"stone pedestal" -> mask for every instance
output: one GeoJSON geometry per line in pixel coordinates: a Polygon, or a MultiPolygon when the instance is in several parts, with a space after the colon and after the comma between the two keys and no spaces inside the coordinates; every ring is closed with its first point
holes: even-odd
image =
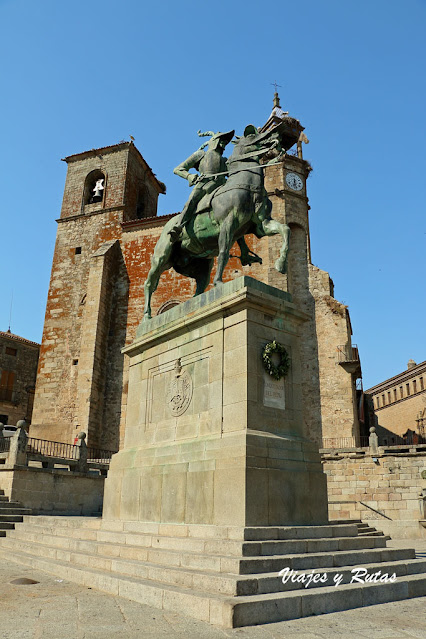
{"type": "Polygon", "coordinates": [[[304,413],[301,396],[300,377],[299,326],[308,318],[291,303],[291,295],[248,277],[241,277],[190,300],[141,325],[133,344],[124,350],[130,358],[129,390],[124,448],[113,457],[105,488],[104,519],[243,527],[298,524],[321,524],[327,521],[326,477],[322,471],[318,449],[304,436],[304,413]],[[290,369],[285,378],[277,381],[265,372],[261,356],[264,345],[274,340],[284,345],[290,357],[290,369]]]}

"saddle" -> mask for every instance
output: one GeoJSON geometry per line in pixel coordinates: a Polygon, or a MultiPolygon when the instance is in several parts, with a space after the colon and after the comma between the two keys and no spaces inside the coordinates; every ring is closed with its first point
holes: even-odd
{"type": "Polygon", "coordinates": [[[225,183],[210,193],[205,194],[198,204],[196,210],[196,215],[202,213],[211,209],[211,203],[213,198],[218,194],[224,193],[236,189],[243,189],[255,193],[264,193],[266,197],[266,191],[263,186],[256,187],[249,185],[236,184],[232,184],[228,186],[228,183],[225,183]]]}

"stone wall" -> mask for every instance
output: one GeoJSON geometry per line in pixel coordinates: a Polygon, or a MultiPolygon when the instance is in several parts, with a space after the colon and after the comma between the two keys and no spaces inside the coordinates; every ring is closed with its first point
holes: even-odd
{"type": "Polygon", "coordinates": [[[426,449],[422,452],[399,453],[374,456],[368,453],[363,456],[352,453],[336,453],[336,459],[324,458],[324,468],[327,475],[330,519],[354,519],[371,520],[372,525],[378,529],[397,538],[426,538],[426,530],[418,521],[426,519],[421,493],[426,494],[426,449]]]}
{"type": "Polygon", "coordinates": [[[358,437],[360,429],[356,399],[356,383],[357,373],[352,373],[344,368],[338,361],[338,348],[347,345],[351,345],[351,327],[348,308],[333,297],[333,286],[328,273],[310,264],[309,273],[309,288],[313,298],[315,307],[315,329],[318,348],[319,382],[322,425],[322,437],[327,439],[332,438],[358,437]]]}
{"type": "Polygon", "coordinates": [[[23,507],[33,509],[34,514],[48,513],[70,515],[91,515],[102,512],[104,484],[105,478],[99,475],[89,475],[57,469],[45,469],[29,467],[24,467],[7,471],[0,468],[0,487],[11,501],[19,501],[23,507]]]}
{"type": "Polygon", "coordinates": [[[24,419],[30,424],[32,417],[33,402],[40,345],[7,332],[0,332],[0,416],[0,422],[16,425],[17,421],[24,419]]]}

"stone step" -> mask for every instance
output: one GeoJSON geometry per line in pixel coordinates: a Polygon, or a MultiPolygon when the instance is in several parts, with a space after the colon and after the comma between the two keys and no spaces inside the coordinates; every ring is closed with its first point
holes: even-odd
{"type": "Polygon", "coordinates": [[[99,529],[101,524],[101,519],[93,517],[79,516],[44,515],[33,515],[31,514],[25,517],[25,522],[37,525],[50,526],[54,528],[59,527],[63,527],[79,529],[99,529]]]}
{"type": "Polygon", "coordinates": [[[18,502],[2,502],[0,506],[0,515],[3,514],[7,515],[10,514],[21,514],[25,515],[26,514],[31,515],[32,510],[27,508],[23,508],[18,502]]]}
{"type": "Polygon", "coordinates": [[[1,493],[0,496],[0,503],[7,502],[9,501],[9,498],[8,497],[3,494],[5,493],[1,493]]]}
{"type": "Polygon", "coordinates": [[[1,514],[0,517],[0,522],[23,522],[23,515],[7,514],[1,514]]]}
{"type": "Polygon", "coordinates": [[[13,549],[13,544],[26,543],[25,550],[31,553],[47,553],[51,557],[60,557],[69,560],[72,553],[84,553],[109,559],[118,558],[129,560],[143,561],[162,566],[178,566],[190,569],[206,570],[219,573],[249,574],[273,571],[277,572],[286,566],[298,570],[369,563],[387,560],[412,559],[416,556],[413,550],[401,550],[385,549],[383,544],[373,539],[374,548],[320,553],[306,553],[244,558],[240,556],[210,555],[203,553],[176,551],[166,549],[148,548],[104,542],[99,542],[41,534],[19,529],[19,523],[16,529],[10,532],[7,539],[4,543],[13,549]],[[65,553],[60,555],[57,551],[65,553]]]}
{"type": "Polygon", "coordinates": [[[0,530],[9,530],[14,529],[15,525],[13,522],[7,521],[0,521],[0,530]]]}
{"type": "Polygon", "coordinates": [[[426,575],[409,575],[401,578],[394,583],[360,584],[350,584],[317,589],[306,592],[294,591],[288,593],[259,595],[236,598],[233,608],[232,625],[236,627],[269,623],[346,610],[422,596],[426,595],[426,575]]]}
{"type": "Polygon", "coordinates": [[[305,554],[276,557],[251,559],[242,559],[240,563],[240,574],[252,574],[275,571],[278,572],[283,568],[287,566],[295,570],[305,570],[361,565],[365,563],[370,563],[388,561],[394,561],[406,559],[415,559],[415,552],[413,549],[396,549],[376,548],[378,549],[363,550],[332,553],[322,553],[309,555],[305,554]],[[393,553],[398,550],[398,554],[393,553]]]}
{"type": "MultiPolygon", "coordinates": [[[[110,574],[119,574],[167,583],[217,593],[232,595],[244,595],[262,593],[279,592],[304,588],[303,583],[289,580],[285,585],[277,572],[249,575],[221,574],[176,566],[156,565],[148,562],[125,560],[118,557],[96,556],[86,553],[71,552],[40,546],[36,555],[62,561],[68,561],[73,565],[105,571],[110,574]]],[[[426,570],[426,559],[415,560],[389,561],[369,564],[363,561],[363,567],[367,568],[369,574],[373,574],[379,570],[383,573],[402,575],[418,573],[426,570]]],[[[340,568],[329,568],[326,572],[328,578],[327,582],[311,583],[310,587],[324,587],[334,584],[333,580],[335,573],[339,573],[343,576],[342,583],[348,583],[352,577],[352,566],[340,568]]],[[[34,547],[28,543],[15,541],[13,544],[10,539],[1,545],[8,547],[12,550],[34,554],[34,547]]],[[[322,575],[325,570],[314,570],[322,575]]]]}
{"type": "Polygon", "coordinates": [[[206,539],[213,538],[251,541],[266,540],[290,540],[357,536],[357,524],[332,526],[328,525],[314,526],[231,527],[224,527],[205,525],[177,524],[165,524],[148,522],[128,521],[121,522],[102,520],[97,517],[82,517],[35,515],[26,520],[32,524],[59,527],[81,528],[84,522],[84,528],[99,529],[104,531],[145,534],[170,537],[192,537],[206,539]]]}
{"type": "Polygon", "coordinates": [[[6,516],[7,520],[11,520],[8,518],[15,516],[27,515],[31,513],[31,509],[21,508],[4,508],[0,507],[0,517],[2,516],[6,516]]]}
{"type": "Polygon", "coordinates": [[[134,546],[150,549],[197,553],[204,555],[219,555],[268,556],[277,555],[326,552],[384,547],[386,543],[385,538],[364,537],[349,537],[335,538],[245,542],[229,540],[163,537],[133,533],[121,533],[99,530],[57,528],[30,524],[25,521],[16,525],[15,537],[37,541],[39,537],[43,536],[44,543],[50,543],[57,547],[72,548],[71,542],[75,539],[82,542],[107,543],[118,545],[134,546]]]}
{"type": "Polygon", "coordinates": [[[17,551],[10,557],[7,551],[0,548],[0,555],[8,557],[19,563],[52,573],[59,577],[118,596],[166,610],[176,611],[216,625],[228,627],[237,627],[282,621],[398,600],[426,595],[426,577],[417,574],[402,576],[394,583],[352,584],[309,590],[250,595],[231,598],[225,595],[215,595],[187,588],[179,587],[122,575],[113,575],[89,568],[78,568],[60,560],[53,561],[17,551]]]}

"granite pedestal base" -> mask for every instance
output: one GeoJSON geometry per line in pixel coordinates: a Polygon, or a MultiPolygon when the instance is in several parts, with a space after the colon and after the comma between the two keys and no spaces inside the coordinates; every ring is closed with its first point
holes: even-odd
{"type": "Polygon", "coordinates": [[[322,524],[327,521],[326,481],[316,446],[305,438],[300,382],[299,327],[307,318],[292,303],[289,294],[247,277],[241,277],[190,300],[142,324],[132,345],[124,350],[130,358],[129,390],[124,448],[113,457],[105,488],[104,519],[172,523],[203,524],[223,526],[250,526],[322,524]],[[290,369],[285,377],[277,381],[265,371],[261,355],[264,345],[274,340],[284,346],[290,358],[290,369]]]}

